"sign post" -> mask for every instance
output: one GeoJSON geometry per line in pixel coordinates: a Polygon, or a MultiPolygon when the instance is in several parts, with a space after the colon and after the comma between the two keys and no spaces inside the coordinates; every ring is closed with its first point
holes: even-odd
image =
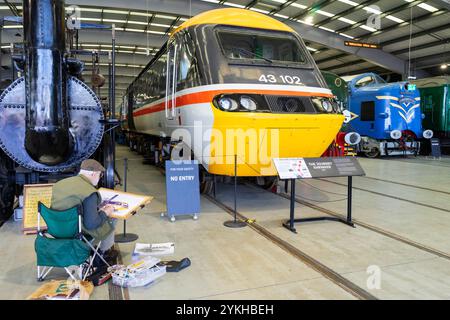
{"type": "Polygon", "coordinates": [[[440,158],[441,156],[441,147],[440,140],[437,138],[432,138],[430,142],[431,142],[431,154],[433,158],[440,158]]]}
{"type": "Polygon", "coordinates": [[[178,160],[176,161],[166,161],[166,176],[167,214],[173,223],[175,220],[175,216],[182,215],[192,215],[194,220],[197,220],[200,212],[200,197],[199,174],[198,160],[178,160]]]}
{"type": "Polygon", "coordinates": [[[296,234],[295,223],[325,220],[336,221],[344,223],[350,226],[354,226],[352,219],[352,177],[366,175],[356,158],[352,157],[325,157],[323,158],[278,158],[274,159],[274,163],[281,179],[287,179],[291,181],[290,214],[290,219],[282,224],[285,227],[296,234]],[[295,219],[295,183],[297,179],[325,178],[326,177],[348,177],[347,198],[347,219],[342,219],[328,216],[308,218],[303,218],[295,219]]]}
{"type": "MultiPolygon", "coordinates": [[[[139,237],[137,234],[131,233],[127,233],[126,226],[126,220],[124,220],[123,223],[123,233],[121,234],[115,235],[115,242],[122,243],[127,243],[136,241],[139,237]]],[[[128,164],[128,160],[126,157],[124,160],[124,192],[128,191],[127,190],[127,178],[128,164]]]]}

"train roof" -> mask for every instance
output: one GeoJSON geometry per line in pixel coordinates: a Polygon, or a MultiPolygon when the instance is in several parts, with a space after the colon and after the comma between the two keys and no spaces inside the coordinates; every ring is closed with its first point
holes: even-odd
{"type": "Polygon", "coordinates": [[[182,24],[174,31],[172,35],[188,27],[196,25],[207,24],[217,24],[252,28],[274,30],[280,31],[295,32],[294,30],[284,23],[263,14],[249,10],[234,8],[227,8],[223,9],[219,9],[207,11],[193,17],[182,24]]]}
{"type": "Polygon", "coordinates": [[[419,79],[411,81],[410,82],[415,84],[420,88],[431,87],[435,87],[450,84],[450,76],[436,76],[438,77],[434,77],[419,79]]]}
{"type": "MultiPolygon", "coordinates": [[[[236,8],[227,8],[223,9],[219,9],[207,11],[197,15],[184,22],[169,36],[172,37],[178,32],[192,26],[206,24],[217,24],[252,28],[290,32],[296,32],[291,27],[280,21],[263,14],[249,10],[236,8]]],[[[153,58],[152,58],[144,69],[142,69],[138,76],[131,82],[126,91],[128,92],[129,88],[135,83],[136,79],[140,77],[146,71],[153,61],[157,59],[159,54],[167,44],[167,41],[153,58]]]]}

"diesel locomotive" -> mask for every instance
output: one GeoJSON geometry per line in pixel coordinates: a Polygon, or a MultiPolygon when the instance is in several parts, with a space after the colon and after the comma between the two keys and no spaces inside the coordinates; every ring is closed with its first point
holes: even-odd
{"type": "Polygon", "coordinates": [[[171,34],[168,41],[129,87],[123,99],[121,116],[124,130],[131,146],[146,154],[155,164],[161,164],[172,156],[178,145],[186,146],[190,156],[200,162],[202,170],[202,184],[208,184],[210,174],[232,176],[236,172],[237,176],[257,177],[260,183],[270,183],[277,174],[272,159],[286,157],[319,157],[335,137],[343,122],[344,116],[338,112],[338,106],[300,36],[286,24],[262,14],[242,9],[220,9],[203,13],[185,22],[171,34]]]}
{"type": "Polygon", "coordinates": [[[321,71],[322,75],[331,91],[335,95],[336,99],[342,110],[348,110],[348,86],[346,81],[337,75],[331,72],[325,71],[321,71]]]}
{"type": "Polygon", "coordinates": [[[348,104],[348,110],[359,116],[349,123],[349,128],[359,133],[362,138],[357,150],[369,157],[374,157],[392,155],[417,155],[420,149],[420,139],[429,139],[434,135],[432,130],[423,130],[422,123],[423,115],[420,108],[421,99],[420,94],[416,87],[408,82],[386,83],[379,75],[372,73],[359,74],[361,75],[341,77],[348,82],[349,91],[348,104]]]}
{"type": "Polygon", "coordinates": [[[0,223],[11,215],[14,199],[22,184],[45,182],[55,180],[66,174],[72,174],[81,162],[96,152],[104,137],[104,113],[99,100],[92,90],[78,78],[84,66],[80,61],[69,56],[66,47],[66,39],[65,2],[60,0],[23,0],[23,34],[24,38],[23,53],[14,56],[15,63],[23,75],[6,88],[0,96],[0,191],[1,195],[0,208],[0,223]]]}
{"type": "Polygon", "coordinates": [[[450,76],[441,76],[439,77],[425,78],[412,81],[416,85],[420,92],[421,100],[421,109],[425,116],[423,123],[424,128],[428,129],[432,129],[436,136],[449,142],[450,138],[450,76]]]}

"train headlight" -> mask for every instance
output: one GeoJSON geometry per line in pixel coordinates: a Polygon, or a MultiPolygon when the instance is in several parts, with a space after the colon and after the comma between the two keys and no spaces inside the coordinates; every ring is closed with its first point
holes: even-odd
{"type": "Polygon", "coordinates": [[[240,98],[240,102],[241,106],[250,111],[254,111],[257,109],[257,105],[255,101],[253,99],[248,96],[243,96],[240,98]]]}
{"type": "Polygon", "coordinates": [[[349,123],[352,119],[352,115],[350,111],[346,110],[345,110],[341,113],[344,115],[345,119],[344,118],[344,123],[349,123]]]}
{"type": "Polygon", "coordinates": [[[324,110],[328,112],[332,112],[333,110],[333,106],[331,102],[327,100],[322,100],[322,106],[324,110]]]}
{"type": "Polygon", "coordinates": [[[401,138],[402,136],[402,132],[399,130],[394,130],[390,132],[390,137],[395,140],[397,140],[401,138]]]}
{"type": "Polygon", "coordinates": [[[425,130],[423,133],[423,137],[426,139],[430,139],[432,138],[434,133],[432,132],[434,131],[427,129],[429,130],[425,130]]]}
{"type": "Polygon", "coordinates": [[[352,145],[356,145],[360,143],[361,141],[361,137],[359,133],[354,132],[350,132],[345,135],[344,140],[347,144],[352,145]]]}
{"type": "Polygon", "coordinates": [[[218,99],[218,103],[220,107],[220,108],[226,111],[233,111],[237,109],[238,107],[238,103],[234,100],[230,98],[226,97],[225,97],[218,99]]]}

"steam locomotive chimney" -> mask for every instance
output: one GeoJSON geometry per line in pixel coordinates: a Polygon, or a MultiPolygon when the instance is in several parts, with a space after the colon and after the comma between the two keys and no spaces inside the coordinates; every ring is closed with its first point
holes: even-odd
{"type": "Polygon", "coordinates": [[[64,62],[65,44],[65,0],[23,0],[23,11],[24,35],[26,65],[25,69],[26,91],[26,123],[25,146],[26,150],[32,159],[40,163],[48,165],[56,165],[67,160],[72,153],[74,146],[73,138],[69,130],[70,125],[68,108],[67,85],[67,74],[64,62]]]}

